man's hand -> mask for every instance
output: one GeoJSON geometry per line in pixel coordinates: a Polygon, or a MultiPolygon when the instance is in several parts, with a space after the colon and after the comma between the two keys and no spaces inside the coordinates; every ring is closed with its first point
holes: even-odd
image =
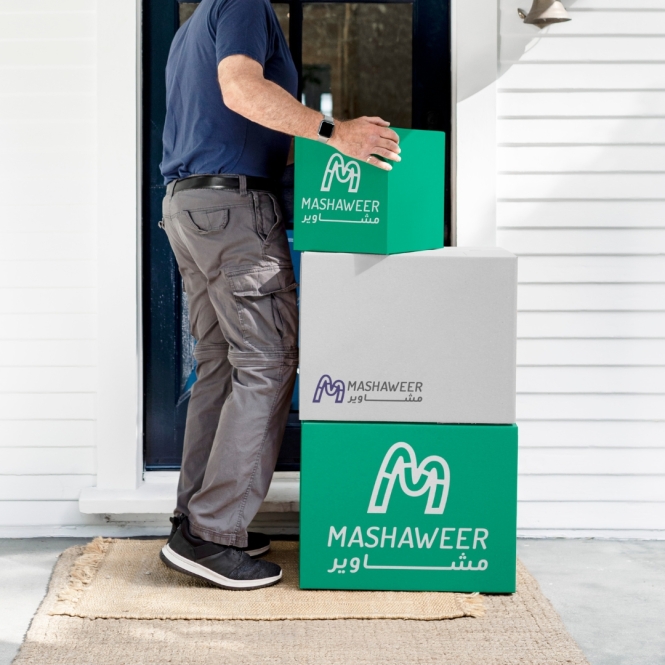
{"type": "MultiPolygon", "coordinates": [[[[321,113],[305,107],[285,90],[264,78],[262,65],[245,55],[233,55],[225,58],[218,64],[218,78],[224,102],[228,108],[256,123],[287,134],[317,140],[319,125],[322,119],[321,113]]],[[[400,161],[399,136],[389,128],[389,123],[378,117],[363,117],[352,120],[337,122],[329,144],[344,154],[359,159],[384,170],[392,170],[392,165],[379,159],[375,155],[394,161],[400,161]]]]}
{"type": "Polygon", "coordinates": [[[392,161],[400,161],[399,136],[389,128],[389,123],[378,117],[368,117],[364,116],[356,119],[336,123],[333,136],[328,142],[332,147],[349,156],[354,157],[385,170],[392,170],[392,165],[376,157],[376,155],[392,161]]]}

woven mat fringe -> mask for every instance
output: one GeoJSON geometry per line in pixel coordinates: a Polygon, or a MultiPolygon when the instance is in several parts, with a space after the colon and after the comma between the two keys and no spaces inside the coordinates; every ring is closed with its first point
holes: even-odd
{"type": "Polygon", "coordinates": [[[97,537],[85,546],[81,555],[72,566],[66,586],[57,595],[57,604],[60,611],[57,613],[70,613],[64,611],[66,606],[73,612],[84,591],[92,582],[114,539],[110,538],[97,537]]]}
{"type": "Polygon", "coordinates": [[[466,616],[474,618],[482,618],[485,614],[485,608],[482,596],[478,593],[474,593],[466,595],[459,594],[458,599],[463,610],[466,616]]]}

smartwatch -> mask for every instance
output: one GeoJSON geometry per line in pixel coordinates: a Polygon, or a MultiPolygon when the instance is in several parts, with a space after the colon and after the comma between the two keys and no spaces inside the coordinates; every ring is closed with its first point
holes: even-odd
{"type": "Polygon", "coordinates": [[[326,143],[332,138],[335,126],[334,118],[325,115],[321,122],[318,129],[318,140],[321,142],[326,143]]]}

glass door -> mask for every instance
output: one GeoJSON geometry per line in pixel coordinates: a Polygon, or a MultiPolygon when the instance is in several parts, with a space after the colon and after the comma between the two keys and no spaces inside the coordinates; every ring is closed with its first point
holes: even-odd
{"type": "MultiPolygon", "coordinates": [[[[309,107],[345,120],[363,115],[380,115],[396,127],[443,130],[449,133],[451,99],[450,0],[415,0],[411,2],[326,2],[295,0],[273,3],[299,73],[299,98],[309,107]]],[[[195,11],[198,3],[157,0],[143,0],[143,224],[144,382],[144,449],[146,469],[177,469],[180,465],[186,413],[191,387],[195,379],[194,342],[190,335],[186,298],[166,236],[157,228],[165,189],[158,166],[161,159],[161,137],[165,113],[164,68],[174,33],[195,11]]],[[[300,457],[300,430],[297,386],[277,470],[299,470],[300,457]]],[[[444,184],[446,194],[445,239],[449,239],[449,177],[444,184]]],[[[292,239],[293,218],[287,220],[287,230],[292,239]]],[[[299,256],[293,252],[294,267],[298,275],[299,256]]]]}

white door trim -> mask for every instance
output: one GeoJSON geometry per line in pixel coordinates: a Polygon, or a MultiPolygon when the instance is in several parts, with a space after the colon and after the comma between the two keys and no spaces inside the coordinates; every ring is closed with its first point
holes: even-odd
{"type": "Polygon", "coordinates": [[[498,72],[498,3],[492,0],[475,0],[471,2],[453,0],[452,38],[453,60],[453,134],[452,138],[453,158],[452,172],[454,243],[458,246],[492,247],[496,245],[496,173],[497,169],[496,134],[496,83],[498,72]]]}
{"type": "Polygon", "coordinates": [[[97,4],[97,140],[98,203],[97,208],[98,242],[98,375],[96,435],[98,488],[133,489],[140,485],[143,466],[141,426],[142,419],[140,299],[140,137],[139,133],[140,91],[139,57],[140,51],[140,0],[118,0],[97,4]]]}

